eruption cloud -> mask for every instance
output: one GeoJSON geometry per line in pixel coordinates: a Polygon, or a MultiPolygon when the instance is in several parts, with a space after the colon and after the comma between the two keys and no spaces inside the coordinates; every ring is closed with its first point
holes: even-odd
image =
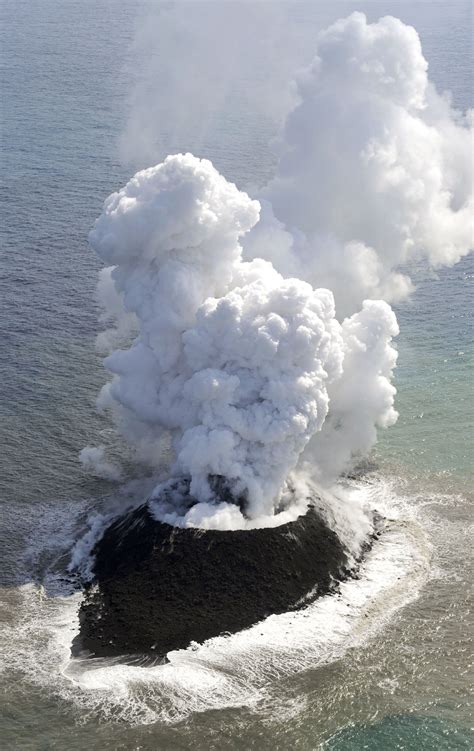
{"type": "Polygon", "coordinates": [[[427,78],[427,65],[416,30],[391,16],[369,25],[364,15],[357,12],[331,26],[317,36],[317,53],[311,65],[297,77],[296,86],[299,102],[287,117],[279,143],[280,158],[277,174],[261,193],[265,210],[257,230],[248,237],[246,255],[269,259],[282,274],[306,278],[311,284],[329,287],[334,293],[339,316],[355,312],[365,298],[380,298],[392,303],[404,298],[414,289],[408,271],[401,273],[399,268],[424,259],[434,268],[453,265],[473,248],[472,133],[473,110],[464,115],[451,109],[448,98],[440,96],[427,78]]]}
{"type": "Polygon", "coordinates": [[[137,173],[121,191],[109,197],[89,239],[103,261],[114,264],[109,276],[117,295],[106,295],[117,317],[117,301],[121,299],[125,316],[135,315],[138,334],[129,349],[112,351],[104,363],[115,379],[102,390],[100,405],[113,406],[125,437],[131,445],[159,446],[164,434],[171,434],[175,458],[172,475],[189,478],[191,495],[199,501],[188,518],[196,523],[218,512],[226,524],[239,523],[243,512],[251,519],[270,516],[285,503],[286,482],[311,438],[324,427],[329,405],[328,389],[344,379],[344,361],[359,360],[353,350],[364,348],[364,387],[373,367],[372,382],[380,381],[383,397],[375,389],[372,412],[381,424],[393,418],[393,389],[380,373],[380,356],[394,365],[395,355],[388,342],[397,329],[394,317],[385,302],[370,301],[362,311],[340,325],[336,318],[332,293],[325,289],[314,290],[305,280],[283,278],[267,260],[243,261],[240,240],[259,220],[259,204],[228,182],[208,162],[189,155],[169,156],[163,164],[137,173]],[[217,504],[224,489],[241,505],[240,511],[234,502],[217,504]]]}
{"type": "MultiPolygon", "coordinates": [[[[114,377],[99,394],[99,407],[111,408],[121,434],[140,457],[156,467],[164,445],[170,441],[173,457],[170,475],[178,480],[159,485],[155,494],[167,500],[154,509],[160,518],[186,525],[227,528],[272,524],[301,512],[307,500],[300,479],[306,475],[329,484],[374,445],[377,427],[387,427],[397,421],[391,378],[397,355],[390,342],[399,331],[389,302],[405,297],[413,285],[401,266],[422,258],[434,266],[454,263],[471,248],[470,139],[466,121],[432,88],[416,31],[391,17],[369,26],[358,12],[319,34],[316,59],[297,81],[299,101],[287,118],[280,140],[281,157],[276,175],[255,201],[223,178],[209,161],[182,154],[167,157],[163,163],[137,173],[120,191],[109,196],[90,236],[91,245],[107,266],[100,274],[99,292],[110,327],[99,336],[99,345],[110,352],[104,363],[114,377]],[[197,502],[191,509],[182,502],[188,489],[197,502]]],[[[90,464],[95,454],[89,447],[83,459],[90,464]]]]}

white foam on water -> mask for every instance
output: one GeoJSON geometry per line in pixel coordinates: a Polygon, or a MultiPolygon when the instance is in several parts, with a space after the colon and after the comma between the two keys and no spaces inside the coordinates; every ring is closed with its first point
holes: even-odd
{"type": "Polygon", "coordinates": [[[169,664],[146,667],[135,664],[121,664],[116,660],[83,660],[70,658],[71,643],[78,630],[77,612],[81,602],[81,593],[63,597],[48,597],[49,581],[41,588],[29,583],[15,591],[15,619],[2,630],[4,665],[25,675],[28,680],[77,707],[79,722],[93,715],[134,724],[180,721],[191,713],[237,706],[258,708],[272,684],[279,679],[341,659],[348,650],[360,646],[382,629],[399,609],[414,599],[430,575],[431,550],[428,537],[409,498],[395,498],[391,482],[378,480],[370,483],[352,483],[352,492],[375,506],[387,519],[387,527],[362,564],[358,577],[341,584],[339,593],[326,596],[300,611],[271,616],[247,630],[231,635],[217,637],[168,654],[169,664]]]}

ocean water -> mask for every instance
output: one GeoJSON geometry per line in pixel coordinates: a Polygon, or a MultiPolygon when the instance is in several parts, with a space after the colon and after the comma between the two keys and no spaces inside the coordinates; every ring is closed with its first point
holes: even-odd
{"type": "MultiPolygon", "coordinates": [[[[212,114],[200,120],[198,106],[174,129],[164,100],[158,97],[151,124],[154,141],[124,150],[134,86],[169,63],[162,48],[159,17],[143,49],[135,40],[143,38],[143,18],[155,16],[158,3],[117,0],[4,0],[0,7],[0,44],[2,87],[0,366],[0,572],[1,736],[6,749],[288,749],[458,749],[474,747],[468,694],[472,680],[472,546],[470,534],[472,491],[472,313],[474,270],[471,258],[436,274],[418,268],[416,294],[396,310],[401,329],[396,377],[399,423],[382,435],[371,459],[374,469],[363,482],[353,482],[348,492],[370,499],[390,520],[387,532],[364,564],[360,579],[344,584],[338,597],[324,599],[302,613],[271,618],[249,631],[172,654],[168,666],[150,669],[106,663],[94,668],[68,660],[79,596],[63,577],[73,543],[86,529],[89,515],[118,501],[147,492],[140,467],[128,467],[132,483],[123,489],[84,475],[77,454],[87,444],[105,443],[120,456],[120,446],[109,423],[93,407],[105,374],[94,348],[98,312],[94,292],[99,263],[87,246],[87,235],[105,197],[125,181],[149,152],[158,160],[167,152],[186,148],[208,157],[240,187],[262,184],[271,174],[275,160],[269,144],[277,131],[278,108],[269,97],[267,118],[255,104],[263,86],[258,67],[233,72],[232,87],[221,93],[212,114]]],[[[373,20],[389,12],[416,26],[437,87],[450,90],[459,109],[471,107],[472,5],[462,2],[293,3],[284,28],[285,52],[278,79],[311,58],[314,36],[321,27],[357,8],[373,20]]]]}

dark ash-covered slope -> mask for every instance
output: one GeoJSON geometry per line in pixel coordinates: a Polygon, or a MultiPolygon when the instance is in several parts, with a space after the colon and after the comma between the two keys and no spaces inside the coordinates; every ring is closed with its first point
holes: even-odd
{"type": "Polygon", "coordinates": [[[227,531],[178,528],[155,520],[146,504],[113,522],[95,548],[94,581],[88,585],[80,612],[80,633],[74,644],[74,654],[84,650],[95,656],[109,656],[141,654],[163,658],[168,651],[188,646],[191,641],[201,642],[224,632],[235,632],[252,625],[269,615],[294,609],[331,590],[335,582],[347,575],[347,555],[337,536],[313,509],[293,522],[273,528],[227,531]]]}

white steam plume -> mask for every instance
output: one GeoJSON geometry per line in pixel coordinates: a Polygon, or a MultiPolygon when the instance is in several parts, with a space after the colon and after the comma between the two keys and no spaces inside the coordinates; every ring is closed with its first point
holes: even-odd
{"type": "Polygon", "coordinates": [[[192,520],[210,515],[226,490],[251,519],[272,515],[284,502],[285,484],[311,437],[322,428],[328,412],[328,390],[342,380],[346,347],[350,364],[352,356],[351,321],[359,337],[369,339],[379,355],[367,360],[363,386],[379,379],[389,402],[375,393],[370,420],[389,421],[394,393],[385,377],[377,376],[381,357],[395,328],[384,303],[372,302],[361,315],[341,326],[336,320],[332,293],[297,279],[284,279],[267,261],[242,262],[239,238],[258,222],[259,204],[227,182],[207,160],[199,160],[188,154],[168,157],[162,165],[139,172],[121,191],[108,198],[89,240],[103,260],[116,265],[106,278],[113,281],[116,295],[105,286],[110,313],[116,316],[119,331],[124,317],[134,316],[140,332],[129,349],[116,351],[104,361],[115,378],[102,391],[100,405],[113,405],[123,434],[132,445],[158,445],[165,431],[172,433],[175,456],[173,475],[189,478],[191,493],[202,505],[192,510],[192,520]]]}
{"type": "Polygon", "coordinates": [[[341,472],[350,470],[357,461],[364,458],[377,440],[377,428],[388,428],[396,422],[398,415],[393,406],[396,389],[390,382],[397,359],[397,352],[389,343],[399,332],[395,316],[389,305],[381,301],[366,300],[361,311],[344,320],[341,327],[344,353],[344,370],[341,378],[334,382],[328,390],[330,398],[330,411],[322,430],[312,438],[302,458],[308,472],[325,484],[334,480],[341,472]]]}
{"type": "Polygon", "coordinates": [[[389,16],[369,25],[363,13],[355,13],[318,34],[316,58],[296,80],[299,102],[288,116],[280,140],[280,158],[277,174],[260,195],[265,200],[263,217],[257,230],[249,236],[246,246],[247,257],[261,256],[270,260],[281,273],[302,277],[314,284],[328,286],[334,293],[339,314],[353,313],[367,297],[398,301],[413,289],[408,273],[400,273],[400,267],[423,258],[432,266],[453,265],[473,247],[472,146],[472,110],[465,115],[452,110],[448,100],[438,95],[427,77],[427,66],[416,30],[389,16]]]}
{"type": "MultiPolygon", "coordinates": [[[[260,123],[265,129],[275,118],[280,122],[292,101],[292,93],[287,85],[294,68],[292,62],[295,46],[295,35],[288,32],[292,4],[231,0],[197,2],[151,3],[137,31],[132,48],[129,72],[134,80],[127,119],[119,146],[122,159],[136,166],[147,166],[165,157],[168,153],[190,148],[189,135],[192,131],[192,150],[207,155],[211,131],[213,135],[212,147],[219,150],[215,131],[239,133],[242,129],[242,148],[248,148],[249,131],[244,127],[246,119],[258,110],[260,123]],[[225,109],[230,97],[233,103],[232,112],[225,109]],[[272,86],[267,85],[271,76],[272,86]]],[[[269,135],[254,131],[255,146],[265,147],[269,135]]]]}
{"type": "Polygon", "coordinates": [[[104,446],[87,446],[81,450],[79,456],[80,460],[85,470],[89,473],[100,478],[111,481],[118,481],[122,479],[122,472],[119,466],[110,461],[106,457],[106,451],[104,446]]]}
{"type": "Polygon", "coordinates": [[[471,158],[467,120],[453,111],[428,82],[417,32],[391,17],[369,26],[358,12],[319,35],[315,62],[298,80],[299,103],[288,116],[281,139],[281,157],[276,176],[262,192],[261,204],[228,183],[208,161],[180,154],[135,175],[123,189],[109,197],[90,237],[91,245],[108,266],[102,273],[98,292],[106,309],[103,320],[112,327],[101,336],[100,345],[113,353],[104,361],[114,380],[102,389],[98,406],[111,407],[121,433],[136,452],[154,466],[158,466],[164,440],[172,440],[174,482],[158,486],[161,517],[177,523],[227,528],[268,523],[305,501],[304,476],[328,483],[368,452],[376,439],[376,429],[395,423],[394,388],[390,382],[397,355],[390,340],[399,333],[395,317],[386,301],[401,299],[412,287],[409,276],[398,267],[424,257],[432,266],[455,263],[470,247],[471,158]],[[182,502],[189,488],[197,503],[191,510],[182,502]]]}
{"type": "Polygon", "coordinates": [[[208,476],[220,475],[230,481],[234,497],[247,497],[246,510],[250,517],[271,514],[290,471],[296,466],[299,456],[311,436],[322,427],[328,408],[327,383],[340,377],[343,357],[339,327],[334,318],[333,298],[328,290],[315,291],[306,283],[295,279],[285,280],[268,264],[256,262],[248,269],[244,267],[239,274],[238,285],[222,298],[207,300],[199,310],[195,327],[183,334],[186,361],[194,373],[183,388],[184,396],[194,409],[192,424],[179,439],[177,465],[180,470],[192,477],[191,491],[199,498],[206,499],[210,497],[208,476]]]}

